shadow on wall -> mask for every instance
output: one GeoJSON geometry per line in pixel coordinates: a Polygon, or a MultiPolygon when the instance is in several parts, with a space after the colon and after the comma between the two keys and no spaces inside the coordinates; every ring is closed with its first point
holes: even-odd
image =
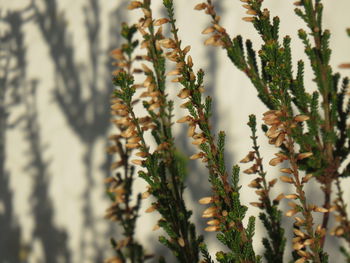
{"type": "MultiPolygon", "coordinates": [[[[84,7],[85,25],[89,47],[88,62],[81,68],[74,59],[74,48],[70,40],[67,26],[62,14],[58,9],[56,0],[42,0],[38,6],[34,5],[38,26],[49,48],[51,57],[55,67],[57,83],[54,93],[54,97],[69,125],[85,147],[83,161],[85,169],[86,187],[81,197],[83,201],[83,221],[80,246],[80,253],[79,257],[82,262],[102,262],[106,251],[106,243],[101,244],[100,240],[107,241],[109,236],[113,235],[113,226],[110,226],[108,233],[100,233],[96,228],[96,217],[103,220],[101,215],[96,216],[92,202],[92,194],[95,189],[94,168],[93,163],[95,146],[98,140],[107,138],[107,131],[109,127],[109,97],[112,91],[111,76],[111,66],[106,64],[106,52],[101,53],[101,22],[99,0],[89,0],[84,7]],[[81,95],[89,93],[88,97],[81,95]],[[95,237],[89,240],[89,236],[95,237]]],[[[125,19],[123,5],[121,5],[112,13],[118,21],[114,21],[113,28],[114,32],[110,34],[109,44],[114,48],[119,44],[115,31],[118,25],[125,19]]],[[[109,170],[110,157],[106,157],[105,163],[100,165],[107,177],[109,170]]],[[[98,182],[103,182],[100,178],[98,182]]]]}
{"type": "Polygon", "coordinates": [[[0,199],[4,207],[3,212],[3,216],[0,212],[0,246],[1,250],[0,257],[0,262],[26,262],[31,248],[29,245],[22,244],[20,233],[20,229],[13,211],[12,202],[12,194],[9,188],[9,174],[4,170],[5,156],[5,137],[6,129],[15,128],[24,122],[25,126],[24,131],[30,147],[30,155],[32,158],[24,171],[23,176],[27,173],[31,175],[35,184],[31,198],[33,205],[32,209],[35,223],[35,228],[33,232],[33,240],[38,239],[43,247],[45,262],[70,262],[69,252],[67,246],[67,235],[64,231],[57,229],[53,223],[53,208],[48,195],[47,173],[48,165],[43,159],[42,155],[43,151],[40,140],[39,126],[37,122],[37,117],[36,104],[35,100],[29,102],[29,99],[35,98],[34,89],[33,93],[27,92],[28,84],[26,78],[26,62],[25,58],[26,52],[23,41],[24,37],[22,30],[23,25],[32,18],[24,19],[25,14],[30,8],[20,11],[12,12],[7,14],[2,20],[7,23],[9,27],[8,33],[1,37],[2,49],[6,57],[2,58],[2,70],[1,86],[4,92],[1,93],[0,111],[1,129],[1,138],[0,163],[1,167],[0,174],[0,199]],[[7,123],[10,109],[14,106],[19,106],[20,103],[24,103],[26,107],[26,113],[20,117],[11,124],[7,123]],[[26,101],[20,101],[18,97],[26,98],[26,101]],[[10,104],[6,103],[5,99],[10,99],[10,104]]]}
{"type": "Polygon", "coordinates": [[[10,188],[10,173],[5,170],[6,152],[6,130],[17,126],[17,122],[9,125],[8,121],[10,113],[10,109],[19,103],[18,95],[18,91],[21,81],[21,74],[23,70],[21,67],[23,60],[23,36],[21,30],[22,21],[19,13],[7,13],[4,17],[0,17],[0,21],[8,26],[8,31],[4,34],[0,36],[0,50],[3,55],[0,58],[0,145],[0,251],[0,262],[7,262],[11,263],[20,262],[21,230],[14,212],[13,203],[13,194],[10,188]],[[15,68],[12,63],[15,63],[15,68]]]}
{"type": "Polygon", "coordinates": [[[44,160],[43,154],[48,145],[43,145],[40,133],[40,126],[38,122],[37,99],[36,90],[37,92],[36,81],[32,81],[31,85],[26,85],[23,93],[25,100],[26,115],[24,119],[24,133],[29,144],[29,149],[26,155],[31,157],[24,171],[30,173],[33,180],[34,184],[30,200],[31,200],[32,207],[31,207],[35,223],[32,235],[33,237],[33,243],[37,240],[39,240],[43,249],[44,255],[44,262],[50,262],[54,263],[63,262],[71,263],[70,252],[68,248],[68,238],[67,233],[54,225],[54,209],[49,194],[49,179],[50,175],[48,171],[49,166],[49,162],[44,160]]]}

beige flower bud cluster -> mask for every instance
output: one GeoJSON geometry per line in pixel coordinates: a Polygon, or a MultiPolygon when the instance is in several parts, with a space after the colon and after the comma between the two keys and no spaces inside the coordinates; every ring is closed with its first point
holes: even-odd
{"type": "Polygon", "coordinates": [[[291,208],[284,214],[288,217],[293,217],[297,221],[293,224],[298,228],[293,229],[296,236],[293,240],[293,247],[301,257],[297,262],[305,262],[313,258],[321,239],[326,234],[326,230],[319,226],[317,227],[315,232],[313,232],[312,227],[313,223],[312,212],[328,213],[330,209],[328,209],[311,204],[306,204],[305,194],[303,190],[303,185],[309,181],[314,176],[311,174],[306,174],[300,181],[297,161],[312,157],[312,152],[306,152],[294,154],[293,140],[289,137],[291,130],[299,123],[307,120],[310,118],[305,115],[297,115],[290,122],[285,114],[285,113],[279,110],[270,110],[264,114],[263,120],[266,125],[270,126],[270,127],[266,134],[269,139],[269,143],[279,147],[283,145],[287,148],[289,155],[282,153],[276,153],[274,158],[270,160],[269,164],[275,166],[289,159],[291,167],[280,169],[280,172],[287,174],[280,177],[281,181],[289,184],[293,184],[296,188],[296,193],[288,194],[282,193],[274,200],[289,199],[288,206],[291,208]],[[302,213],[305,218],[301,218],[295,215],[302,213]],[[307,246],[311,247],[312,253],[306,250],[307,246]],[[293,200],[300,200],[299,205],[293,200]]]}
{"type": "Polygon", "coordinates": [[[255,151],[250,151],[240,162],[240,163],[244,163],[255,162],[252,166],[245,170],[243,172],[247,174],[254,174],[258,173],[260,175],[259,176],[251,181],[248,185],[250,187],[256,189],[255,192],[259,197],[259,202],[251,202],[250,205],[260,208],[265,208],[266,204],[266,203],[270,203],[269,193],[272,187],[276,184],[277,180],[278,179],[273,179],[268,182],[267,182],[261,165],[262,163],[262,158],[259,158],[255,151]]]}
{"type": "Polygon", "coordinates": [[[292,128],[296,127],[297,123],[309,120],[309,117],[305,115],[298,115],[294,117],[292,124],[286,121],[282,121],[281,119],[286,116],[282,111],[278,110],[269,110],[263,114],[263,120],[266,125],[271,126],[267,132],[266,133],[266,134],[269,139],[269,143],[279,147],[285,142],[286,136],[286,129],[289,125],[291,129],[292,128]]]}
{"type": "Polygon", "coordinates": [[[125,198],[126,190],[125,190],[123,182],[113,177],[109,177],[105,179],[105,183],[109,184],[107,191],[113,195],[115,199],[115,200],[106,211],[105,216],[105,218],[110,220],[113,221],[119,221],[119,219],[117,216],[117,212],[119,211],[121,203],[122,204],[126,202],[125,198]]]}
{"type": "Polygon", "coordinates": [[[230,37],[228,35],[225,28],[220,25],[220,16],[217,15],[215,11],[214,7],[211,1],[207,1],[207,3],[201,3],[196,5],[194,9],[197,10],[205,10],[205,13],[211,16],[212,18],[212,25],[208,27],[202,31],[202,34],[206,35],[207,34],[212,34],[209,38],[205,40],[204,44],[207,45],[216,46],[227,47],[231,45],[230,37]]]}
{"type": "Polygon", "coordinates": [[[338,191],[338,196],[334,201],[334,205],[329,209],[336,212],[335,217],[335,219],[338,224],[331,232],[330,234],[336,236],[343,237],[347,240],[349,239],[348,235],[350,232],[350,222],[347,211],[347,207],[343,199],[343,193],[340,189],[340,183],[338,180],[336,183],[339,193],[338,191]]]}
{"type": "MultiPolygon", "coordinates": [[[[128,237],[124,239],[118,241],[116,246],[115,248],[116,250],[120,250],[128,246],[132,242],[131,237],[128,237]]],[[[109,258],[105,260],[104,259],[104,263],[121,263],[125,262],[124,260],[117,256],[115,256],[110,258],[109,258]]]]}
{"type": "MultiPolygon", "coordinates": [[[[178,44],[174,39],[170,38],[166,38],[159,41],[161,47],[173,50],[164,54],[171,61],[176,62],[176,68],[166,74],[169,76],[176,76],[171,82],[180,82],[184,80],[184,76],[183,75],[185,70],[188,77],[187,81],[195,81],[196,77],[192,69],[193,65],[193,61],[191,56],[186,54],[190,51],[191,46],[186,46],[185,48],[181,49],[178,44]]],[[[189,127],[187,133],[189,137],[193,138],[192,144],[199,146],[203,143],[207,142],[208,140],[203,133],[196,132],[196,128],[202,119],[203,117],[200,113],[197,119],[196,119],[188,115],[181,118],[177,120],[177,123],[188,123],[189,127]]],[[[189,103],[191,103],[191,90],[187,88],[183,88],[177,95],[178,97],[187,101],[180,106],[182,108],[186,108],[189,103]]],[[[194,160],[197,159],[202,159],[203,163],[208,161],[206,154],[202,151],[191,156],[190,159],[194,160]]],[[[203,93],[205,88],[201,86],[198,89],[199,92],[203,93]]]]}
{"type": "MultiPolygon", "coordinates": [[[[305,225],[305,220],[302,219],[298,217],[295,217],[296,221],[295,226],[296,226],[293,230],[295,236],[292,240],[293,248],[301,258],[296,261],[297,262],[302,263],[312,259],[314,256],[309,252],[305,249],[309,246],[312,246],[317,242],[315,237],[310,237],[310,236],[298,228],[298,226],[303,225],[305,225]]],[[[316,228],[315,232],[315,236],[317,236],[317,239],[320,239],[324,237],[326,233],[326,230],[319,225],[316,228]]]]}
{"type": "Polygon", "coordinates": [[[256,10],[254,10],[250,4],[249,5],[250,0],[241,0],[241,2],[246,3],[242,5],[243,7],[243,8],[247,9],[246,14],[250,15],[252,16],[244,17],[242,19],[243,21],[250,22],[254,22],[255,18],[256,15],[258,14],[256,10]]]}
{"type": "MultiPolygon", "coordinates": [[[[219,231],[220,229],[220,221],[216,218],[219,218],[220,217],[218,209],[215,205],[214,202],[214,198],[212,197],[204,197],[199,200],[199,203],[205,205],[209,204],[213,204],[213,206],[211,206],[204,210],[203,214],[202,215],[203,218],[214,218],[207,222],[208,226],[204,230],[208,232],[212,232],[219,231]]],[[[225,216],[224,214],[221,216],[225,216]]],[[[226,212],[227,213],[225,210],[224,213],[226,212]]]]}

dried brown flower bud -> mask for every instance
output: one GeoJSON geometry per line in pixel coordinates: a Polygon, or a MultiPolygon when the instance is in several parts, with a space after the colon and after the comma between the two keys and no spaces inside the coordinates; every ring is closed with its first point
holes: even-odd
{"type": "Polygon", "coordinates": [[[190,122],[193,120],[191,116],[185,116],[177,120],[177,123],[181,123],[190,122]]]}
{"type": "Polygon", "coordinates": [[[191,160],[199,159],[204,157],[205,156],[203,152],[199,152],[199,153],[194,154],[191,156],[190,157],[191,160]]]}
{"type": "Polygon", "coordinates": [[[282,193],[280,194],[273,200],[279,202],[281,200],[286,196],[282,193]]]}
{"type": "Polygon", "coordinates": [[[243,17],[242,20],[248,22],[252,22],[256,19],[253,17],[243,17]]]}
{"type": "Polygon", "coordinates": [[[276,145],[274,146],[280,147],[284,141],[285,139],[285,133],[280,133],[276,140],[274,144],[276,145]]]}
{"type": "Polygon", "coordinates": [[[217,209],[218,208],[214,206],[212,207],[208,207],[210,208],[205,209],[202,215],[203,218],[208,218],[213,217],[216,213],[217,209]]]}
{"type": "Polygon", "coordinates": [[[293,249],[295,250],[299,250],[303,248],[304,246],[304,244],[297,242],[293,244],[293,249]]]}
{"type": "Polygon", "coordinates": [[[243,171],[243,173],[248,174],[253,174],[257,172],[258,167],[255,163],[254,165],[247,169],[243,171]]]}
{"type": "Polygon", "coordinates": [[[296,220],[298,224],[304,224],[305,222],[305,220],[300,218],[296,216],[295,219],[296,220]]]}
{"type": "Polygon", "coordinates": [[[135,126],[131,126],[123,132],[121,134],[122,137],[127,138],[133,137],[136,133],[135,128],[135,126]]]}
{"type": "Polygon", "coordinates": [[[298,229],[294,228],[293,231],[295,235],[301,237],[301,238],[305,238],[306,237],[305,233],[298,229]]]}
{"type": "Polygon", "coordinates": [[[223,27],[218,24],[214,24],[214,28],[219,32],[221,33],[225,33],[226,31],[223,27]]]}
{"type": "Polygon", "coordinates": [[[112,177],[108,177],[104,179],[104,181],[106,184],[116,181],[116,178],[112,177]]]}
{"type": "Polygon", "coordinates": [[[336,228],[336,230],[334,232],[335,235],[338,236],[342,236],[345,232],[343,228],[341,227],[340,227],[336,228]]]}
{"type": "Polygon", "coordinates": [[[342,63],[344,64],[340,64],[338,67],[341,69],[349,69],[350,67],[350,63],[342,63]]]}
{"type": "Polygon", "coordinates": [[[180,75],[180,71],[177,69],[170,71],[165,75],[169,76],[180,75]]]}
{"type": "Polygon", "coordinates": [[[134,137],[130,138],[126,141],[129,143],[136,143],[140,141],[142,139],[139,137],[134,137]]]}
{"type": "Polygon", "coordinates": [[[189,97],[191,92],[189,89],[184,89],[186,88],[182,89],[178,95],[177,96],[182,99],[185,99],[189,97]]]}
{"type": "Polygon", "coordinates": [[[329,212],[328,209],[321,207],[314,207],[313,211],[314,210],[316,212],[325,213],[329,212]]]}
{"type": "Polygon", "coordinates": [[[309,174],[305,175],[302,179],[302,183],[307,183],[313,176],[313,174],[309,174]]]}
{"type": "Polygon", "coordinates": [[[282,168],[281,167],[280,172],[291,174],[293,174],[293,170],[289,168],[282,168]]]}
{"type": "Polygon", "coordinates": [[[165,48],[172,48],[172,49],[176,48],[176,44],[174,40],[169,38],[165,38],[167,39],[158,40],[160,45],[165,48]]]}
{"type": "Polygon", "coordinates": [[[125,60],[125,56],[123,54],[122,50],[120,48],[112,50],[110,54],[112,58],[113,58],[117,60],[125,60]]]}
{"type": "Polygon", "coordinates": [[[187,134],[189,138],[190,137],[193,137],[195,134],[196,125],[194,124],[190,124],[188,130],[187,134]]]}
{"type": "MultiPolygon", "coordinates": [[[[302,257],[300,258],[299,259],[294,262],[296,263],[304,263],[306,260],[306,258],[302,257]]],[[[301,253],[302,251],[305,252],[302,250],[298,250],[298,255],[300,251],[301,253]]]]}
{"type": "Polygon", "coordinates": [[[261,183],[260,185],[259,180],[255,179],[253,180],[247,185],[252,188],[257,188],[257,189],[261,188],[261,183]]]}
{"type": "Polygon", "coordinates": [[[257,15],[258,14],[255,10],[249,9],[251,10],[247,10],[246,13],[246,14],[251,15],[257,15]]]}
{"type": "Polygon", "coordinates": [[[210,37],[204,41],[204,44],[207,45],[215,45],[216,41],[218,40],[220,36],[216,35],[214,35],[210,37]]]}
{"type": "Polygon", "coordinates": [[[220,221],[216,219],[212,219],[214,220],[209,220],[207,223],[208,225],[212,225],[216,226],[220,224],[220,221]]]}
{"type": "Polygon", "coordinates": [[[153,25],[156,26],[160,26],[164,24],[169,22],[169,19],[165,18],[159,18],[161,19],[157,19],[154,23],[153,25]]]}
{"type": "Polygon", "coordinates": [[[178,241],[177,239],[179,245],[182,247],[186,246],[185,245],[185,242],[183,238],[181,236],[179,239],[178,237],[178,241]]]}
{"type": "Polygon", "coordinates": [[[122,166],[123,164],[123,162],[121,161],[116,161],[118,162],[113,162],[110,167],[111,171],[112,170],[116,169],[122,166]]]}
{"type": "Polygon", "coordinates": [[[298,211],[294,209],[290,209],[292,210],[288,210],[285,214],[287,217],[291,217],[297,213],[298,211]]]}
{"type": "Polygon", "coordinates": [[[306,239],[303,244],[306,246],[309,246],[314,243],[314,240],[312,239],[306,239]]]}
{"type": "Polygon", "coordinates": [[[215,232],[220,230],[220,227],[218,226],[209,226],[205,228],[204,231],[211,232],[215,232]]]}
{"type": "Polygon", "coordinates": [[[140,144],[136,143],[129,143],[125,144],[126,148],[131,149],[139,148],[140,146],[140,144]]]}
{"type": "Polygon", "coordinates": [[[187,64],[189,67],[193,67],[193,61],[191,56],[189,55],[187,58],[187,64]]]}
{"type": "Polygon", "coordinates": [[[164,142],[160,144],[159,144],[157,148],[156,147],[156,151],[161,151],[167,149],[168,149],[170,144],[168,142],[164,142]]]}
{"type": "Polygon", "coordinates": [[[190,45],[186,46],[183,50],[183,52],[185,55],[191,50],[191,46],[190,45]]]}
{"type": "Polygon", "coordinates": [[[199,145],[207,141],[206,140],[205,138],[197,138],[199,139],[195,139],[192,143],[192,144],[197,145],[199,145]]]}
{"type": "Polygon", "coordinates": [[[130,10],[131,10],[142,7],[142,3],[139,1],[131,1],[131,2],[128,6],[127,8],[130,10]]]}
{"type": "Polygon", "coordinates": [[[208,204],[213,203],[213,198],[211,197],[203,197],[205,198],[201,198],[199,201],[200,204],[208,204]]]}
{"type": "Polygon", "coordinates": [[[142,199],[146,199],[150,196],[150,192],[148,191],[146,191],[142,193],[142,199]]]}
{"type": "Polygon", "coordinates": [[[310,117],[306,115],[298,115],[294,117],[294,120],[297,122],[302,122],[310,119],[310,117]]]}
{"type": "Polygon", "coordinates": [[[215,31],[214,27],[210,26],[211,27],[208,27],[202,31],[202,34],[209,34],[215,31]]]}
{"type": "Polygon", "coordinates": [[[208,5],[207,4],[203,2],[204,3],[201,3],[197,4],[194,8],[194,10],[202,10],[208,7],[208,5]]]}
{"type": "Polygon", "coordinates": [[[298,195],[294,194],[288,194],[290,195],[285,195],[285,198],[290,199],[297,199],[298,197],[298,195]]]}
{"type": "Polygon", "coordinates": [[[297,159],[300,160],[307,158],[313,155],[313,153],[311,152],[304,152],[306,153],[302,153],[298,154],[297,159]]]}
{"type": "Polygon", "coordinates": [[[147,213],[151,213],[155,211],[156,210],[156,206],[154,205],[151,206],[144,211],[147,213]]]}
{"type": "Polygon", "coordinates": [[[150,17],[148,17],[144,22],[142,25],[143,28],[147,28],[151,25],[152,21],[152,18],[150,17]]]}
{"type": "Polygon", "coordinates": [[[239,162],[242,163],[247,163],[253,160],[254,160],[255,152],[256,151],[251,151],[239,162]]]}
{"type": "Polygon", "coordinates": [[[286,176],[280,176],[280,180],[286,183],[294,183],[294,179],[290,177],[286,176]]]}
{"type": "Polygon", "coordinates": [[[276,177],[275,179],[274,179],[270,181],[269,181],[268,185],[269,183],[269,187],[273,187],[276,183],[278,181],[276,177]]]}
{"type": "Polygon", "coordinates": [[[277,157],[272,159],[269,161],[269,163],[271,166],[275,166],[280,163],[284,161],[282,158],[277,157]]]}
{"type": "Polygon", "coordinates": [[[144,72],[147,73],[151,73],[152,71],[148,66],[143,63],[142,62],[141,66],[144,72]]]}
{"type": "Polygon", "coordinates": [[[152,231],[155,231],[159,229],[161,227],[157,224],[153,226],[155,227],[152,228],[152,231]]]}
{"type": "Polygon", "coordinates": [[[138,159],[135,159],[130,162],[136,165],[142,165],[143,163],[143,161],[138,159]]]}

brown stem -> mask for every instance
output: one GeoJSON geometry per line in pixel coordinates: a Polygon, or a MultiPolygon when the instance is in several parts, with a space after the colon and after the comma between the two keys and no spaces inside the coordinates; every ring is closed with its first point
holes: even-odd
{"type": "Polygon", "coordinates": [[[315,237],[313,229],[313,218],[309,207],[307,203],[305,193],[303,190],[303,183],[300,182],[300,179],[298,169],[297,161],[295,157],[294,142],[291,136],[292,133],[291,128],[291,123],[287,123],[287,129],[286,127],[287,137],[287,147],[289,152],[290,158],[289,160],[292,167],[293,175],[294,175],[295,183],[296,190],[299,196],[299,199],[303,209],[302,213],[306,221],[306,230],[311,239],[316,240],[310,246],[311,250],[312,250],[315,262],[322,263],[319,254],[319,245],[315,237]]]}
{"type": "MultiPolygon", "coordinates": [[[[330,207],[331,199],[331,181],[325,184],[324,192],[325,198],[325,199],[323,207],[327,209],[327,211],[330,207]]],[[[322,223],[322,228],[327,229],[329,218],[330,213],[329,212],[325,212],[327,213],[324,213],[322,223]]],[[[324,235],[321,240],[320,245],[322,249],[324,247],[326,235],[324,235]]]]}

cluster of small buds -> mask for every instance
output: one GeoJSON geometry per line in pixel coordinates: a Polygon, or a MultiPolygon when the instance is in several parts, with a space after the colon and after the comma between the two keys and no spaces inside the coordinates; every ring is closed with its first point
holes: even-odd
{"type": "Polygon", "coordinates": [[[220,16],[217,15],[215,11],[214,7],[211,1],[209,0],[206,2],[208,3],[201,3],[196,5],[194,9],[197,10],[205,10],[205,13],[211,16],[212,18],[212,26],[207,27],[207,28],[202,31],[202,34],[206,35],[208,34],[212,34],[209,38],[205,40],[204,44],[207,45],[226,47],[230,45],[231,43],[230,39],[227,33],[225,28],[220,25],[220,16]]]}
{"type": "Polygon", "coordinates": [[[242,20],[248,22],[253,22],[255,20],[255,16],[258,14],[257,10],[254,10],[252,6],[252,5],[248,4],[250,3],[250,0],[242,0],[240,1],[244,3],[243,6],[242,4],[243,8],[247,9],[246,13],[247,15],[251,15],[252,16],[243,17],[242,20]]]}
{"type": "MultiPolygon", "coordinates": [[[[118,126],[121,130],[120,137],[126,140],[125,148],[130,151],[131,150],[140,150],[135,155],[139,157],[143,158],[147,157],[148,153],[141,150],[141,138],[138,133],[136,126],[128,108],[121,100],[117,98],[118,99],[113,99],[113,103],[111,107],[113,111],[113,115],[120,117],[117,119],[111,121],[118,126]]],[[[151,122],[149,117],[145,117],[143,118],[139,118],[138,121],[141,126],[142,130],[154,129],[154,124],[151,122]]],[[[142,160],[138,159],[130,161],[136,165],[142,165],[142,160]]],[[[114,169],[119,167],[124,164],[120,162],[113,163],[112,166],[114,169]]]]}
{"type": "Polygon", "coordinates": [[[343,237],[348,240],[350,240],[350,235],[349,237],[350,229],[350,221],[349,221],[345,203],[344,202],[341,192],[340,196],[338,192],[338,196],[339,197],[334,200],[334,205],[329,209],[336,212],[335,217],[336,222],[340,223],[332,230],[330,234],[336,236],[343,237]]]}
{"type": "MultiPolygon", "coordinates": [[[[220,221],[217,219],[219,215],[218,209],[215,205],[211,206],[204,210],[203,214],[202,215],[203,218],[213,218],[207,222],[208,226],[204,230],[208,232],[212,232],[219,231],[220,229],[220,221]]],[[[204,197],[199,200],[199,203],[204,205],[213,204],[214,202],[214,198],[212,197],[204,197]]],[[[225,212],[227,213],[225,210],[223,216],[225,216],[225,212]]]]}
{"type": "MultiPolygon", "coordinates": [[[[309,117],[306,115],[298,115],[294,117],[291,123],[286,120],[282,120],[283,118],[286,119],[285,113],[279,110],[269,110],[263,114],[263,120],[266,125],[270,127],[266,133],[266,135],[269,139],[269,143],[279,147],[286,141],[287,128],[295,128],[298,123],[303,122],[309,120],[309,117]]],[[[274,158],[271,164],[273,166],[286,160],[286,156],[282,154],[276,154],[277,158],[274,158]]],[[[309,153],[305,153],[299,156],[300,159],[306,158],[310,156],[309,153]]]]}
{"type": "Polygon", "coordinates": [[[109,184],[109,186],[107,190],[110,194],[113,194],[115,200],[111,205],[106,211],[105,218],[110,220],[113,221],[118,221],[119,219],[117,215],[117,213],[120,209],[120,205],[124,203],[125,202],[125,198],[126,190],[125,190],[123,182],[119,180],[114,177],[109,177],[105,179],[105,183],[109,184]]]}
{"type": "Polygon", "coordinates": [[[280,119],[283,115],[282,111],[278,110],[271,110],[266,112],[263,115],[263,120],[266,125],[271,126],[267,132],[266,133],[266,134],[269,139],[269,143],[274,145],[278,147],[281,146],[285,139],[286,135],[285,126],[285,122],[280,119]]]}
{"type": "MultiPolygon", "coordinates": [[[[186,67],[188,69],[189,81],[195,81],[196,77],[192,69],[193,65],[192,57],[187,54],[190,50],[190,46],[186,46],[185,48],[180,50],[176,44],[175,40],[168,38],[163,42],[162,40],[161,44],[164,48],[173,49],[173,51],[166,53],[166,57],[170,60],[176,62],[176,69],[173,70],[167,73],[168,76],[176,76],[171,82],[180,82],[184,80],[183,72],[186,67]],[[187,55],[187,59],[185,59],[186,54],[187,55]]],[[[177,120],[177,123],[188,123],[189,126],[187,134],[189,137],[193,138],[192,144],[196,145],[200,148],[200,144],[207,142],[207,139],[203,132],[196,132],[196,128],[202,120],[200,114],[197,118],[187,115],[177,120]]],[[[187,108],[187,106],[191,101],[191,90],[188,88],[184,88],[176,95],[181,99],[188,100],[179,107],[183,108],[187,108]]],[[[206,154],[202,151],[191,156],[190,159],[194,160],[197,159],[202,159],[203,163],[208,161],[206,154]]],[[[204,88],[205,87],[201,86],[197,89],[200,93],[204,93],[204,88]]]]}
{"type": "Polygon", "coordinates": [[[112,74],[113,75],[118,75],[118,73],[122,70],[120,69],[126,68],[128,67],[128,63],[129,63],[122,50],[123,49],[118,48],[113,50],[112,50],[110,54],[111,57],[117,61],[115,62],[113,62],[112,65],[117,67],[117,70],[113,71],[112,74]]]}
{"type": "MultiPolygon", "coordinates": [[[[300,257],[296,262],[301,263],[303,263],[307,261],[312,259],[312,254],[305,249],[309,246],[313,246],[316,241],[316,239],[311,237],[299,229],[298,226],[303,225],[305,224],[305,220],[304,220],[297,217],[296,218],[295,228],[293,230],[295,236],[292,240],[293,248],[297,253],[300,257]]],[[[320,239],[326,235],[326,229],[322,228],[321,225],[316,226],[315,235],[319,239],[320,239]]]]}
{"type": "Polygon", "coordinates": [[[255,174],[259,172],[260,176],[252,180],[248,185],[250,187],[256,189],[255,192],[259,197],[259,202],[251,202],[250,204],[255,207],[262,208],[266,207],[265,206],[265,202],[269,199],[269,192],[272,187],[277,183],[277,179],[273,179],[268,182],[265,181],[265,177],[261,176],[263,172],[263,171],[259,170],[261,169],[261,165],[262,159],[257,156],[255,151],[251,151],[239,162],[242,163],[248,163],[254,161],[254,164],[246,170],[242,171],[247,174],[255,174]]]}

